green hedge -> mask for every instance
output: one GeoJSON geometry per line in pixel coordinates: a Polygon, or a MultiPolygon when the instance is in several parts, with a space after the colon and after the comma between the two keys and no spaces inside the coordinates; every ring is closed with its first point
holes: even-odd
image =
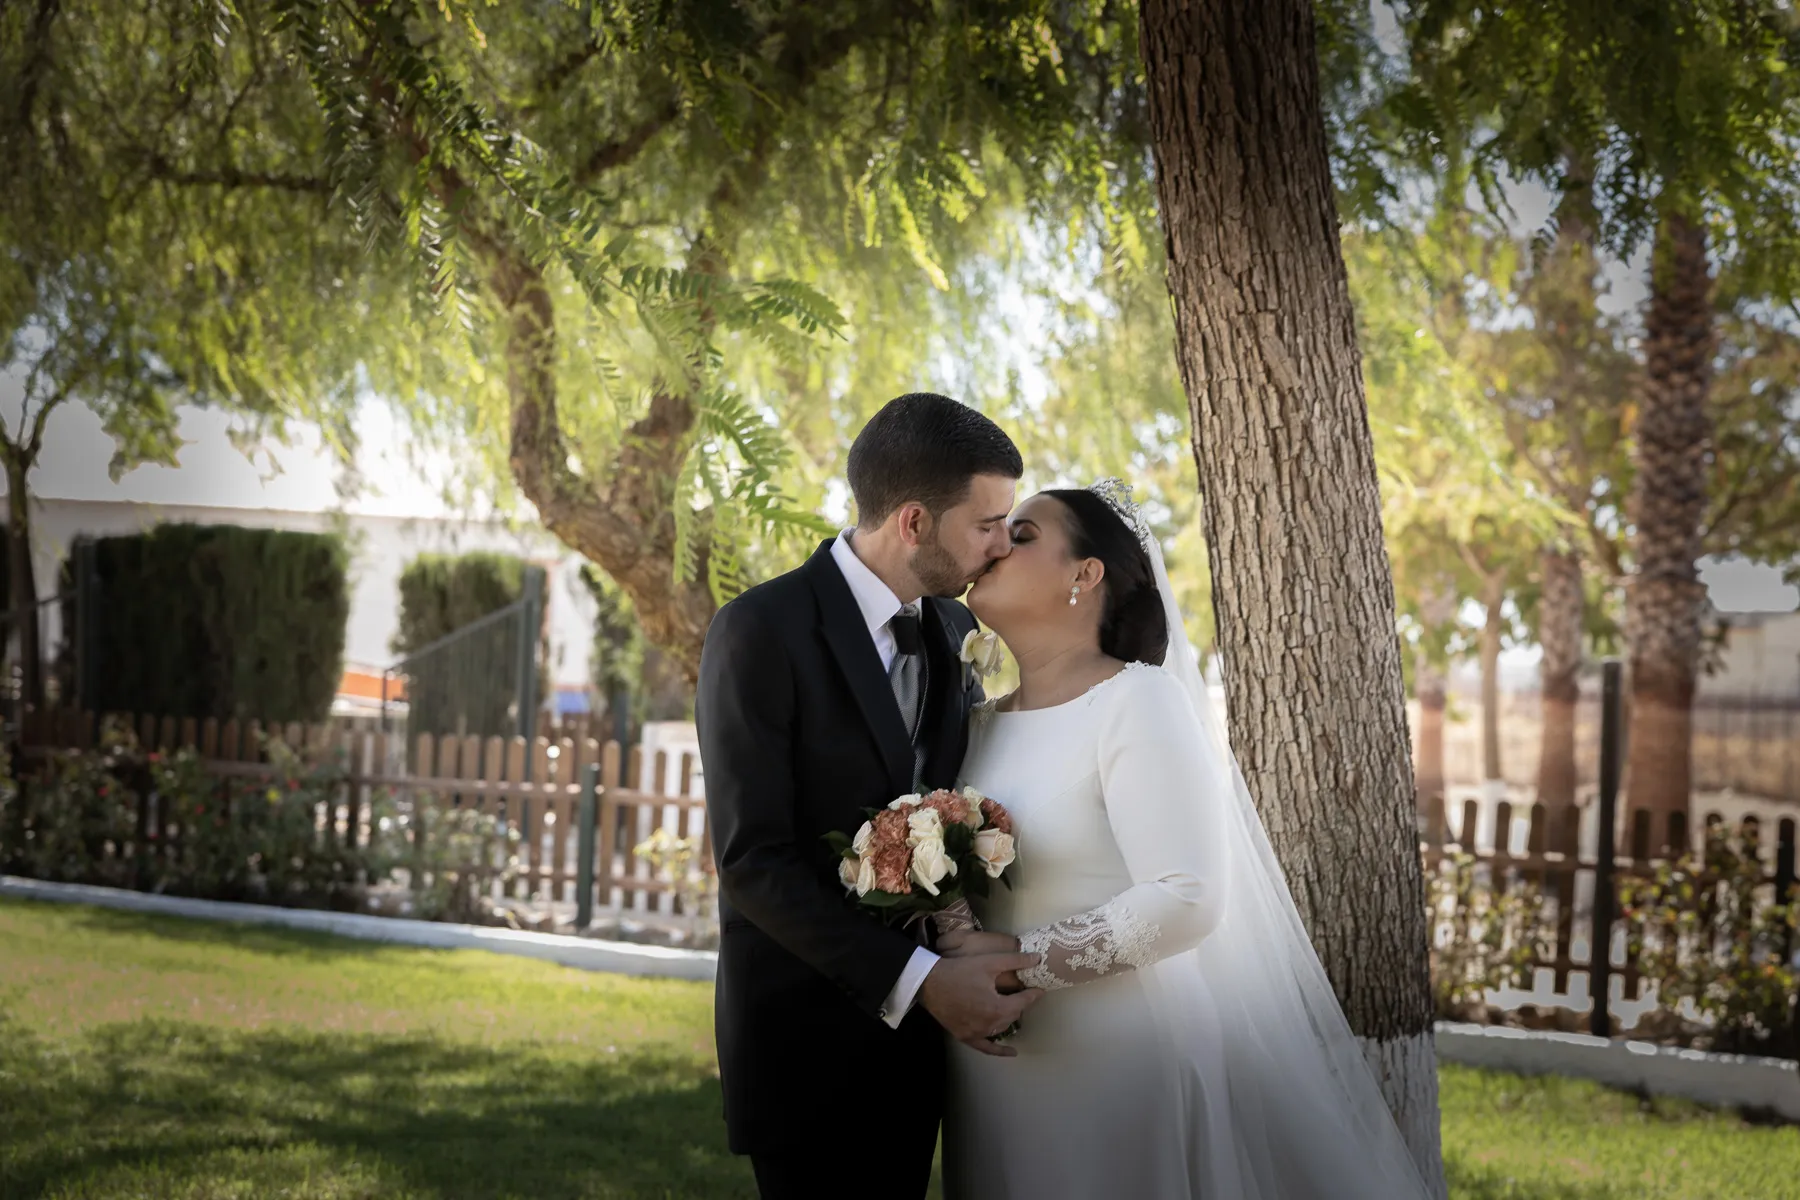
{"type": "MultiPolygon", "coordinates": [[[[518,686],[520,619],[502,618],[421,655],[418,651],[521,599],[529,564],[520,558],[491,552],[476,552],[461,555],[423,554],[410,561],[399,579],[401,609],[398,630],[390,648],[403,658],[409,708],[408,733],[510,735],[519,729],[515,701],[518,686]]],[[[545,697],[544,646],[537,650],[539,686],[535,704],[545,697]]]]}
{"type": "Polygon", "coordinates": [[[219,525],[167,524],[141,534],[105,537],[94,540],[100,599],[96,615],[96,695],[83,701],[94,710],[287,722],[324,720],[341,679],[349,599],[346,547],[339,536],[219,525]]]}

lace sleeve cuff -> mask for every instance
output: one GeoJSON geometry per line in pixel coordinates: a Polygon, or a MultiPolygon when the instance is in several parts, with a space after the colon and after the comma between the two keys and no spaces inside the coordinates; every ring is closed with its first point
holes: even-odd
{"type": "Polygon", "coordinates": [[[1135,913],[1122,895],[1093,910],[1027,932],[1020,937],[1021,952],[1043,956],[1040,965],[1018,972],[1020,981],[1028,987],[1054,990],[1073,986],[1113,973],[1149,965],[1159,959],[1158,944],[1162,934],[1161,926],[1135,913]]]}

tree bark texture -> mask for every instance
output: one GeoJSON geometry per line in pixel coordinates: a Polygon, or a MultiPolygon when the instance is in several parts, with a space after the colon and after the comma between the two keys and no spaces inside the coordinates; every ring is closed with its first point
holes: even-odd
{"type": "MultiPolygon", "coordinates": [[[[1555,811],[1575,803],[1577,781],[1575,726],[1579,693],[1579,673],[1583,656],[1584,596],[1582,562],[1574,551],[1553,546],[1543,551],[1540,562],[1541,586],[1538,638],[1540,645],[1541,740],[1535,800],[1555,811]]],[[[1553,817],[1550,828],[1560,828],[1553,817]]]]}
{"type": "MultiPolygon", "coordinates": [[[[1691,713],[1701,649],[1705,588],[1696,575],[1706,512],[1711,436],[1709,397],[1716,337],[1705,229],[1679,215],[1669,215],[1659,229],[1645,333],[1645,373],[1635,439],[1636,470],[1630,500],[1635,570],[1627,585],[1626,637],[1629,649],[1632,700],[1625,785],[1629,809],[1664,814],[1688,811],[1691,785],[1691,713]]],[[[1667,825],[1664,815],[1652,835],[1660,843],[1667,825]]]]}
{"type": "Polygon", "coordinates": [[[1181,370],[1190,406],[1234,746],[1309,933],[1425,1175],[1442,1189],[1423,886],[1393,585],[1380,522],[1380,501],[1321,111],[1312,10],[1304,0],[1146,0],[1140,30],[1181,370]]]}

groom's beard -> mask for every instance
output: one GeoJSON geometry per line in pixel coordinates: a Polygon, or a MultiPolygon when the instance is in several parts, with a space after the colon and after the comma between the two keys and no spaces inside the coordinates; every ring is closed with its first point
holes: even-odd
{"type": "Polygon", "coordinates": [[[919,546],[911,560],[911,568],[926,595],[942,598],[955,598],[961,596],[973,581],[969,574],[940,543],[934,529],[930,541],[919,546]]]}

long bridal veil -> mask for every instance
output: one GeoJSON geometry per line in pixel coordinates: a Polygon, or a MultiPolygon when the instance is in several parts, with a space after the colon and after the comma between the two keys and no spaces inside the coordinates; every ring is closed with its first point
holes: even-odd
{"type": "Polygon", "coordinates": [[[1409,1152],[1304,927],[1202,677],[1156,538],[1145,537],[1169,626],[1170,642],[1164,665],[1182,681],[1199,716],[1217,774],[1211,785],[1226,798],[1231,875],[1224,919],[1195,951],[1223,1033],[1230,1117],[1243,1195],[1261,1198],[1319,1197],[1396,1200],[1432,1195],[1409,1152]]]}

